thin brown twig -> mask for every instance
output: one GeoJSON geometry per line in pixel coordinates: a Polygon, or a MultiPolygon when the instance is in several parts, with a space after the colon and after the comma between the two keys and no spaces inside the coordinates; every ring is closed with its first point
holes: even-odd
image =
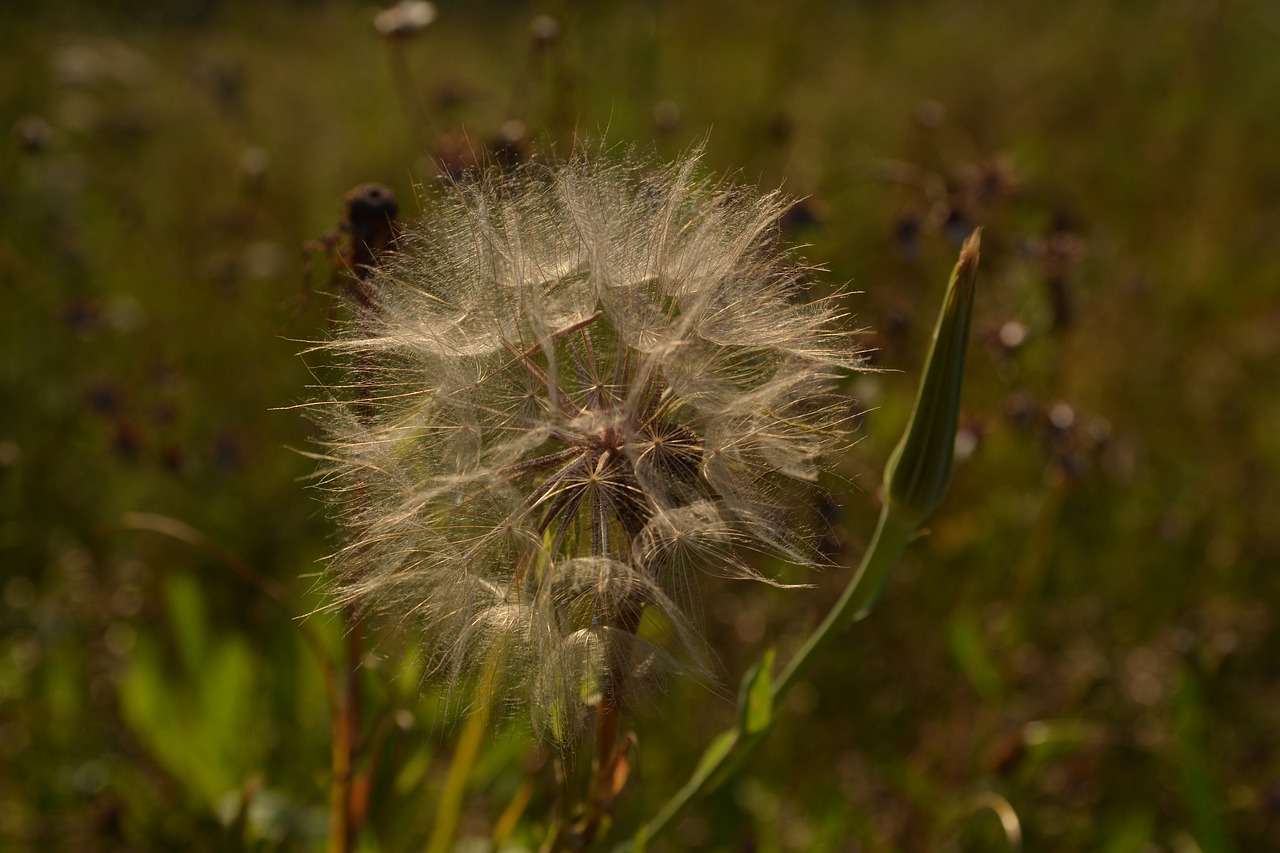
{"type": "MultiPolygon", "coordinates": [[[[332,716],[332,755],[329,826],[329,853],[350,853],[365,815],[366,800],[362,780],[357,778],[361,701],[359,670],[362,662],[364,625],[359,612],[349,604],[342,610],[347,628],[347,656],[342,693],[332,716]]],[[[391,190],[379,184],[365,184],[349,190],[344,199],[344,215],[340,227],[350,241],[342,257],[352,284],[347,291],[350,300],[360,310],[377,311],[377,295],[368,279],[373,271],[388,253],[395,251],[399,236],[397,199],[391,190]]],[[[354,406],[357,417],[365,421],[372,417],[372,402],[358,399],[354,406]]]]}

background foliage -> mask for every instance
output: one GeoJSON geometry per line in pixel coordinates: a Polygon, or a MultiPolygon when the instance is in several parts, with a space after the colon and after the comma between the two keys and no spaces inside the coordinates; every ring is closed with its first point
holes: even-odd
{"type": "MultiPolygon", "coordinates": [[[[1280,637],[1276,609],[1280,552],[1280,109],[1280,9],[1264,0],[1105,3],[910,2],[441,4],[438,21],[417,37],[389,43],[373,32],[374,5],[163,1],[3,6],[0,12],[0,847],[7,849],[315,849],[324,845],[330,734],[323,668],[307,638],[341,656],[341,627],[312,588],[333,533],[305,484],[310,426],[288,406],[309,396],[300,342],[324,337],[340,280],[307,244],[337,224],[343,192],[368,179],[393,186],[410,217],[443,166],[569,147],[575,134],[652,146],[667,158],[704,139],[711,167],[803,197],[784,225],[808,258],[864,292],[850,303],[886,371],[851,384],[866,412],[828,547],[839,565],[804,592],[705,582],[706,619],[728,688],[676,684],[637,719],[637,764],[617,820],[630,827],[682,783],[702,745],[734,716],[731,685],[767,643],[784,659],[839,592],[871,531],[882,464],[903,423],[944,277],[969,226],[987,228],[957,476],[949,499],[893,578],[879,608],[793,692],[776,730],[741,777],[695,809],[663,841],[668,850],[991,850],[1006,844],[1000,818],[1017,814],[1028,850],[1262,850],[1280,845],[1280,637]]],[[[410,642],[386,636],[363,662],[369,810],[362,847],[401,851],[425,844],[461,724],[420,671],[410,642]]],[[[468,786],[461,832],[479,849],[529,774],[545,773],[517,733],[485,745],[468,786]]],[[[508,846],[533,846],[546,794],[536,793],[508,846]]]]}

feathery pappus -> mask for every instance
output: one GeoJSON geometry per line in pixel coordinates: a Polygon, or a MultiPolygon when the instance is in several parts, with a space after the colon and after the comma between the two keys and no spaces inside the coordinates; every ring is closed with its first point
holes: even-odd
{"type": "Polygon", "coordinates": [[[501,672],[506,702],[531,713],[540,730],[559,739],[601,697],[616,702],[634,681],[672,669],[707,675],[693,587],[697,572],[762,580],[751,552],[773,554],[806,566],[817,560],[798,500],[850,432],[850,402],[835,392],[837,378],[860,366],[859,350],[835,296],[809,298],[809,270],[779,247],[778,222],[787,205],[779,193],[763,194],[700,177],[697,154],[666,167],[606,152],[555,166],[532,164],[449,186],[366,282],[372,299],[337,340],[321,345],[344,373],[322,400],[327,435],[321,479],[350,535],[330,571],[338,601],[383,614],[422,635],[435,665],[455,678],[480,671],[501,672]]]}

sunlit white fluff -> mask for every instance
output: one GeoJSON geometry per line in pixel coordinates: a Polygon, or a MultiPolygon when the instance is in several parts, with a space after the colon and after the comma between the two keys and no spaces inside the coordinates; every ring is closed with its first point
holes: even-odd
{"type": "Polygon", "coordinates": [[[656,170],[631,158],[578,157],[565,166],[529,166],[449,188],[371,280],[375,301],[342,338],[324,346],[347,374],[329,392],[324,477],[351,537],[332,562],[338,600],[390,615],[423,635],[436,664],[454,676],[496,665],[505,676],[508,702],[529,708],[544,730],[563,731],[601,693],[622,694],[627,678],[673,666],[698,672],[704,661],[691,592],[694,572],[758,579],[751,552],[771,553],[805,565],[812,559],[799,501],[825,457],[845,440],[850,403],[832,394],[833,380],[859,364],[857,348],[833,298],[809,299],[804,268],[788,258],[775,243],[782,199],[697,178],[696,157],[656,170]]]}

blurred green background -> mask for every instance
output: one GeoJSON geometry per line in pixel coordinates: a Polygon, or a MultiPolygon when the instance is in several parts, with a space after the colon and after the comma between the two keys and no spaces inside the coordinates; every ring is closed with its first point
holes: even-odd
{"type": "MultiPolygon", "coordinates": [[[[338,225],[344,192],[365,180],[389,184],[412,219],[444,167],[570,150],[574,135],[634,143],[667,159],[704,140],[708,169],[801,197],[783,227],[805,256],[860,293],[849,301],[884,372],[855,379],[863,439],[844,461],[828,549],[838,564],[802,591],[702,581],[706,628],[719,655],[724,689],[677,683],[631,719],[640,743],[617,823],[632,828],[682,783],[707,740],[734,717],[733,684],[767,643],[784,659],[840,592],[872,530],[882,465],[903,424],[937,304],[960,239],[974,224],[987,229],[953,493],[896,572],[878,609],[792,693],[778,727],[740,778],[691,810],[655,848],[742,851],[1003,850],[1016,824],[1028,851],[1256,851],[1280,848],[1280,84],[1280,6],[1266,0],[1151,2],[645,2],[439,3],[437,20],[419,34],[380,38],[370,3],[116,2],[4,3],[0,16],[0,842],[3,850],[323,849],[330,774],[330,716],[318,646],[341,659],[342,627],[314,589],[322,558],[338,541],[306,479],[312,428],[296,409],[312,380],[298,350],[327,334],[341,280],[314,241],[338,225]]],[[[425,845],[461,725],[402,637],[367,643],[362,730],[368,805],[361,850],[411,850],[425,845]]],[[[478,851],[528,775],[537,791],[505,849],[534,849],[548,803],[543,769],[518,732],[493,738],[471,775],[459,838],[478,851]]]]}

